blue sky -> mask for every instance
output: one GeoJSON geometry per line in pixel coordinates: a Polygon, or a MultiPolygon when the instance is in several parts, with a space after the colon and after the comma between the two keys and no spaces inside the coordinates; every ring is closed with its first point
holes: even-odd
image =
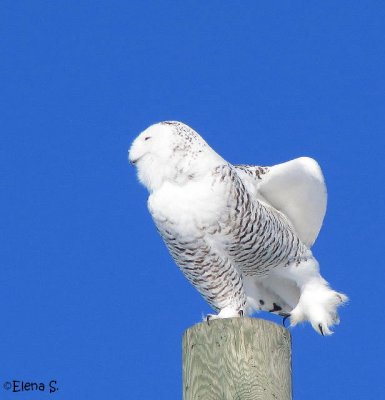
{"type": "Polygon", "coordinates": [[[329,202],[324,226],[314,248],[322,272],[335,289],[348,293],[351,303],[341,311],[341,324],[331,338],[321,338],[307,325],[292,330],[294,399],[377,399],[383,397],[384,343],[384,246],[385,52],[385,4],[381,1],[357,2],[255,1],[128,1],[3,1],[0,16],[1,128],[0,140],[1,216],[1,262],[0,397],[31,399],[181,399],[181,334],[210,310],[172,262],[146,210],[146,191],[136,181],[135,172],[127,163],[127,150],[134,137],[149,124],[166,119],[180,120],[194,127],[229,162],[270,165],[304,155],[318,159],[328,184],[329,202]],[[26,392],[17,394],[4,391],[1,383],[12,379],[42,382],[57,379],[59,390],[56,394],[26,392]]]}

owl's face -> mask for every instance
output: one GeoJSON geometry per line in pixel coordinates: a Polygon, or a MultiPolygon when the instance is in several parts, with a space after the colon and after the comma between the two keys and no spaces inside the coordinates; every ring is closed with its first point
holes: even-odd
{"type": "Polygon", "coordinates": [[[182,184],[189,180],[194,179],[207,168],[208,160],[214,155],[220,158],[196,132],[183,123],[177,122],[162,122],[151,126],[144,131],[135,139],[130,148],[128,156],[129,161],[137,167],[138,178],[150,192],[160,187],[163,182],[167,180],[182,184]]]}
{"type": "Polygon", "coordinates": [[[171,147],[172,135],[172,129],[166,124],[159,123],[149,127],[140,134],[133,142],[129,150],[128,158],[130,163],[138,167],[144,163],[155,160],[156,159],[166,161],[171,155],[172,145],[171,147]]]}

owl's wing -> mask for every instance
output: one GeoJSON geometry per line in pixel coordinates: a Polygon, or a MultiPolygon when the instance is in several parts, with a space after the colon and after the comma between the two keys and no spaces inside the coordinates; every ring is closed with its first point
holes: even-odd
{"type": "Polygon", "coordinates": [[[249,189],[261,200],[265,202],[281,212],[289,219],[302,242],[309,247],[313,244],[317,237],[321,227],[326,210],[327,198],[327,193],[322,172],[318,164],[314,159],[306,157],[302,157],[284,163],[269,167],[263,167],[244,165],[235,166],[239,175],[249,189]]]}
{"type": "Polygon", "coordinates": [[[219,250],[216,250],[204,232],[196,227],[195,235],[191,233],[189,236],[182,237],[179,232],[174,229],[175,227],[166,220],[160,220],[152,213],[155,224],[173,259],[179,268],[188,280],[215,311],[220,311],[226,308],[231,308],[235,313],[246,308],[246,298],[243,287],[243,283],[240,272],[232,264],[226,255],[219,250]]]}

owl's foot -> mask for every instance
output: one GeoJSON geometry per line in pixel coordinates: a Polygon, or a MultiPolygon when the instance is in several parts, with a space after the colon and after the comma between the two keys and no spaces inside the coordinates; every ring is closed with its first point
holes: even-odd
{"type": "Polygon", "coordinates": [[[337,313],[337,308],[348,300],[344,294],[338,293],[332,290],[326,285],[322,283],[317,286],[313,285],[311,289],[305,288],[302,293],[298,304],[291,312],[290,318],[291,326],[293,326],[302,321],[307,320],[310,322],[316,332],[323,336],[331,335],[333,333],[330,328],[340,322],[337,313]]]}
{"type": "Polygon", "coordinates": [[[210,320],[217,319],[227,318],[242,317],[244,316],[244,311],[243,309],[237,310],[233,308],[229,307],[226,307],[221,310],[217,315],[213,314],[208,314],[205,318],[206,322],[210,323],[209,322],[210,320]]]}

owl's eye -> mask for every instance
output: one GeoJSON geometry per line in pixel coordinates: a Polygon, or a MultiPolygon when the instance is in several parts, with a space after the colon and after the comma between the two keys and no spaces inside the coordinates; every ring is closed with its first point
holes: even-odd
{"type": "Polygon", "coordinates": [[[146,141],[152,138],[150,137],[145,137],[144,141],[145,140],[146,141]]]}

